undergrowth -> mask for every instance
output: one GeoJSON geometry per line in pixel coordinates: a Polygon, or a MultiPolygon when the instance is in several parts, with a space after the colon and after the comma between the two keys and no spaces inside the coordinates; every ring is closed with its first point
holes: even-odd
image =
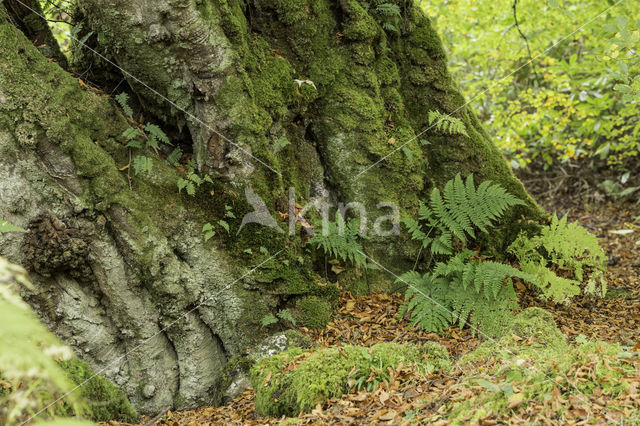
{"type": "Polygon", "coordinates": [[[499,335],[512,321],[514,311],[518,310],[517,298],[513,285],[513,278],[529,283],[538,290],[543,298],[566,304],[584,288],[585,293],[603,295],[607,289],[604,275],[606,258],[595,237],[583,228],[574,223],[567,225],[565,217],[559,221],[555,215],[548,226],[542,228],[539,235],[529,237],[521,233],[508,250],[518,258],[522,269],[491,260],[468,248],[480,233],[488,234],[495,223],[510,207],[525,204],[498,185],[485,180],[476,188],[472,174],[464,181],[459,174],[445,184],[442,194],[436,187],[431,191],[429,203],[421,203],[417,220],[409,218],[403,220],[412,238],[421,244],[421,250],[427,250],[429,254],[425,267],[430,269],[432,260],[436,260],[435,266],[426,272],[409,271],[401,275],[396,281],[408,285],[405,300],[398,315],[409,315],[410,324],[430,332],[439,332],[452,325],[464,326],[469,323],[473,331],[489,337],[499,335]],[[556,274],[565,275],[570,271],[573,280],[556,274]],[[590,278],[584,284],[586,270],[590,278]]]}

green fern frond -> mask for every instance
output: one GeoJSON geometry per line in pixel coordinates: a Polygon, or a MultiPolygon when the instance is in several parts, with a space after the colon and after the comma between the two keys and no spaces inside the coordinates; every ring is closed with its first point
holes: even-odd
{"type": "Polygon", "coordinates": [[[124,92],[119,94],[114,97],[115,99],[121,107],[123,111],[127,117],[132,118],[133,114],[133,110],[132,109],[128,104],[129,95],[124,92]]]}
{"type": "Polygon", "coordinates": [[[441,194],[439,188],[434,188],[430,195],[429,204],[421,203],[418,215],[423,225],[412,219],[403,221],[411,233],[412,239],[422,241],[424,249],[430,245],[432,254],[439,255],[447,255],[452,253],[453,242],[452,237],[456,238],[466,245],[468,236],[475,239],[476,235],[474,227],[485,233],[492,225],[493,221],[500,218],[509,207],[526,204],[516,197],[510,194],[502,187],[489,181],[483,181],[476,190],[473,180],[473,175],[469,175],[464,183],[459,173],[451,180],[446,183],[441,194]]]}
{"type": "Polygon", "coordinates": [[[567,215],[560,219],[554,214],[550,224],[541,230],[540,235],[528,237],[522,232],[511,245],[508,251],[516,256],[523,270],[538,276],[538,287],[544,299],[550,299],[557,303],[569,303],[570,299],[582,292],[586,294],[598,294],[602,296],[606,294],[607,285],[604,275],[606,268],[606,256],[599,244],[597,238],[575,222],[567,224],[567,215]],[[568,270],[573,273],[573,279],[556,276],[551,268],[568,270]],[[585,271],[589,271],[591,277],[583,284],[585,271]]]}
{"type": "Polygon", "coordinates": [[[401,17],[400,9],[398,5],[391,3],[383,3],[376,6],[376,11],[380,13],[385,16],[392,17],[401,17]]]}
{"type": "Polygon", "coordinates": [[[328,222],[325,224],[327,228],[315,232],[313,237],[309,241],[310,243],[321,249],[328,255],[334,258],[347,262],[347,261],[358,267],[363,267],[372,268],[372,265],[367,264],[366,257],[362,246],[357,239],[365,239],[359,232],[359,221],[351,220],[347,225],[338,210],[335,222],[328,222]]]}
{"type": "Polygon", "coordinates": [[[443,279],[435,279],[428,273],[421,275],[413,270],[400,276],[395,282],[407,284],[409,286],[405,294],[405,301],[399,311],[399,316],[403,317],[406,313],[410,313],[410,317],[409,322],[411,326],[417,326],[424,331],[433,332],[439,332],[450,326],[453,320],[452,312],[447,305],[447,292],[449,289],[448,283],[443,279]]]}
{"type": "Polygon", "coordinates": [[[428,112],[428,119],[429,125],[435,127],[439,131],[453,135],[459,134],[464,135],[468,137],[465,124],[459,119],[442,113],[436,110],[432,110],[428,112]]]}

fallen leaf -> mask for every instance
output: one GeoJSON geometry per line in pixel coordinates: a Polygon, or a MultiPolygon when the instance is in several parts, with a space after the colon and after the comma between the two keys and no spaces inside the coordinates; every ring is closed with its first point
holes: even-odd
{"type": "Polygon", "coordinates": [[[507,400],[509,409],[512,409],[524,402],[524,395],[521,393],[515,393],[511,395],[510,395],[507,400]]]}

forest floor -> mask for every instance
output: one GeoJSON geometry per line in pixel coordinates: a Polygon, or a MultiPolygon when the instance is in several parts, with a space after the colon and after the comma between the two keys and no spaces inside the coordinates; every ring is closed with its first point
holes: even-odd
{"type": "MultiPolygon", "coordinates": [[[[571,344],[577,339],[597,339],[626,346],[640,353],[640,222],[636,220],[640,213],[640,204],[604,202],[596,191],[589,192],[565,190],[560,194],[550,179],[538,181],[534,178],[530,180],[528,189],[537,196],[539,203],[549,212],[557,211],[559,215],[567,213],[570,221],[577,221],[599,237],[609,259],[608,279],[609,289],[605,299],[581,298],[566,306],[544,303],[523,292],[519,295],[522,308],[539,306],[549,311],[571,344]]],[[[448,424],[444,416],[452,403],[473,397],[474,387],[462,386],[465,376],[460,370],[417,377],[408,368],[396,372],[399,379],[379,386],[372,392],[354,392],[329,400],[326,404],[287,422],[302,424],[390,424],[423,423],[448,424]]],[[[443,335],[426,333],[409,326],[407,321],[396,316],[404,295],[378,293],[356,298],[346,292],[340,297],[340,306],[333,321],[323,330],[301,330],[319,347],[353,344],[367,346],[383,342],[410,343],[420,345],[427,341],[436,341],[446,346],[454,360],[476,348],[482,342],[467,329],[451,328],[443,335]]],[[[614,398],[595,392],[581,401],[558,394],[550,396],[548,401],[529,404],[516,412],[490,413],[480,420],[480,424],[530,423],[567,424],[619,422],[625,418],[625,412],[614,407],[632,406],[640,410],[640,374],[637,370],[630,389],[614,398]],[[558,408],[563,414],[559,421],[558,408]]],[[[148,420],[146,424],[172,425],[227,424],[280,424],[284,419],[256,417],[253,390],[249,389],[227,405],[220,407],[205,407],[190,411],[168,413],[160,419],[148,420]]]]}

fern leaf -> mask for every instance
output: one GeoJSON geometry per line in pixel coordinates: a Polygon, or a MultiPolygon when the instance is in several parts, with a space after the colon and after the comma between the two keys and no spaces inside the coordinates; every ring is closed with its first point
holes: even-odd
{"type": "Polygon", "coordinates": [[[430,206],[433,211],[442,225],[456,237],[466,244],[466,239],[463,227],[455,221],[455,219],[447,207],[444,200],[441,195],[440,191],[435,187],[431,194],[430,201],[430,206]]]}
{"type": "Polygon", "coordinates": [[[127,93],[123,92],[115,96],[115,99],[121,107],[123,111],[127,117],[132,118],[133,114],[133,110],[132,109],[128,104],[129,95],[127,93]]]}
{"type": "Polygon", "coordinates": [[[380,13],[385,16],[392,17],[400,17],[401,15],[399,6],[395,4],[391,3],[381,3],[383,4],[379,4],[376,8],[376,11],[380,13]]]}

